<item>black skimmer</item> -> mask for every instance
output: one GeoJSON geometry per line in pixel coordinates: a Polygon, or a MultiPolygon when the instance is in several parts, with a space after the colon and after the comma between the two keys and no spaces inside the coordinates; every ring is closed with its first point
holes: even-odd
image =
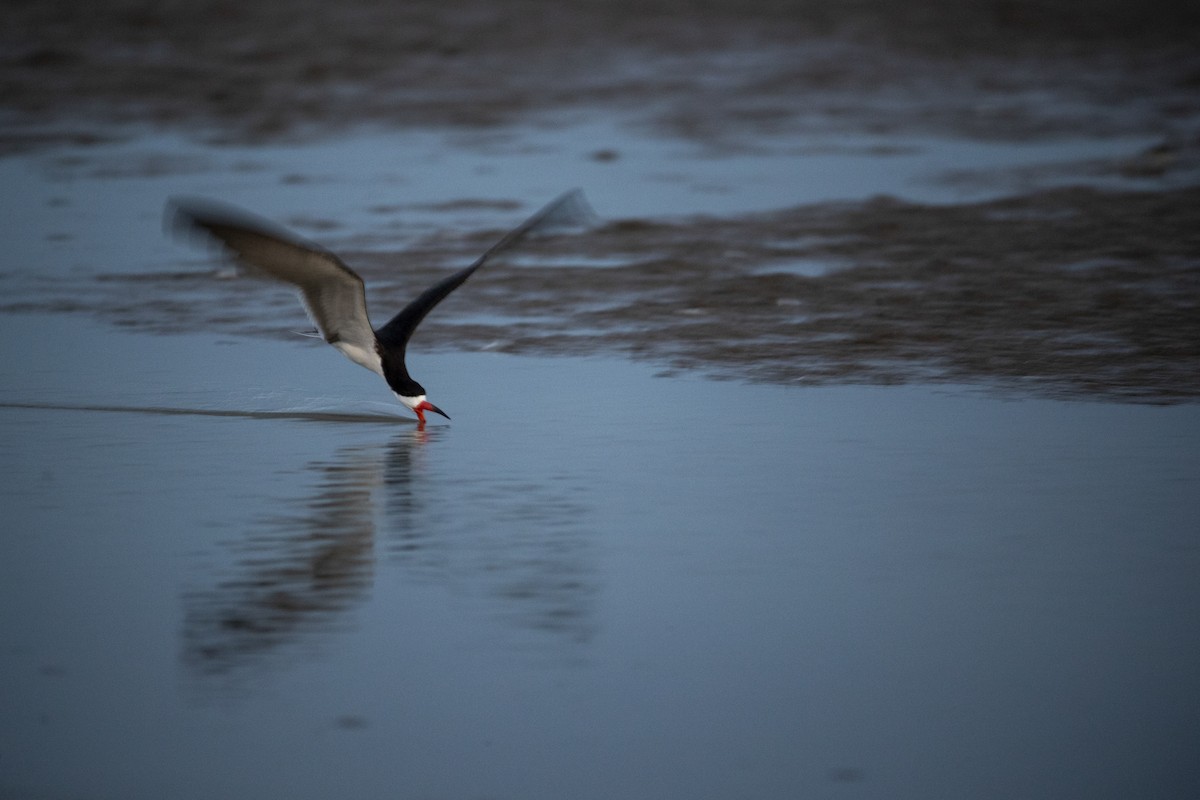
{"type": "Polygon", "coordinates": [[[175,231],[201,231],[224,245],[239,262],[297,287],[303,304],[322,338],[351,360],[383,377],[400,401],[417,415],[421,427],[425,425],[425,411],[450,417],[426,399],[426,390],[408,374],[405,362],[406,346],[415,329],[430,311],[492,257],[511,246],[540,225],[549,225],[551,217],[569,220],[568,215],[583,218],[592,214],[578,189],[562,195],[507,234],[469,266],[450,275],[425,290],[382,327],[373,330],[368,317],[363,279],[331,252],[263,219],[237,208],[207,200],[174,198],[168,202],[168,219],[175,231]]]}

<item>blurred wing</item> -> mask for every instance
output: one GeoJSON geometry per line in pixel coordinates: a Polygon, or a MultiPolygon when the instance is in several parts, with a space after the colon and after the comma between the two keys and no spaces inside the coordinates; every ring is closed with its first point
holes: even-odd
{"type": "Polygon", "coordinates": [[[297,287],[306,310],[323,338],[353,361],[382,375],[382,370],[366,308],[363,280],[333,254],[265,220],[233,207],[200,200],[172,200],[170,206],[173,211],[171,227],[177,232],[201,231],[216,239],[242,264],[297,287]]]}
{"type": "Polygon", "coordinates": [[[490,259],[520,242],[525,236],[535,231],[546,231],[591,224],[595,216],[588,205],[581,190],[575,189],[558,197],[519,226],[510,231],[468,267],[447,277],[425,291],[376,332],[381,343],[390,349],[399,349],[401,353],[413,331],[432,309],[490,259]]]}

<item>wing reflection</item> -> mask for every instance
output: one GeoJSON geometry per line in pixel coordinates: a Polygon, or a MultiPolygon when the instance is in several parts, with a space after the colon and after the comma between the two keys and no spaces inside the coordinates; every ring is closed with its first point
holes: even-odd
{"type": "Polygon", "coordinates": [[[445,435],[442,429],[406,431],[386,444],[342,448],[330,461],[310,464],[302,474],[315,476],[312,496],[298,502],[295,514],[269,518],[233,546],[237,549],[218,583],[184,595],[183,648],[185,664],[198,675],[218,676],[254,666],[305,655],[331,633],[348,629],[348,613],[368,598],[377,567],[376,548],[413,583],[450,583],[483,600],[486,612],[515,628],[553,634],[553,639],[573,645],[590,640],[594,627],[593,601],[598,589],[590,549],[591,536],[582,523],[589,511],[574,495],[582,491],[579,483],[562,479],[524,485],[487,475],[441,482],[425,447],[445,435]]]}
{"type": "Polygon", "coordinates": [[[372,495],[381,478],[376,448],[346,448],[333,461],[309,466],[318,476],[316,491],[296,515],[273,518],[237,545],[240,551],[229,570],[231,574],[210,589],[185,595],[184,651],[186,663],[203,673],[221,673],[313,632],[335,629],[346,610],[362,600],[373,581],[375,525],[372,495]]]}

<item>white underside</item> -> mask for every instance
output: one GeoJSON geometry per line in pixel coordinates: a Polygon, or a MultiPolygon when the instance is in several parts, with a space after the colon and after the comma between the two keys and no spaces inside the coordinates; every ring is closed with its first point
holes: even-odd
{"type": "Polygon", "coordinates": [[[403,396],[397,393],[394,393],[401,402],[411,410],[415,409],[415,407],[426,400],[426,395],[421,395],[413,397],[409,397],[403,396]]]}
{"type": "MultiPolygon", "coordinates": [[[[352,361],[378,374],[382,377],[383,375],[381,359],[375,349],[369,350],[345,341],[339,341],[332,345],[352,361]]],[[[411,410],[415,410],[421,403],[425,402],[426,398],[425,394],[409,397],[393,392],[400,402],[411,410]]]]}
{"type": "Polygon", "coordinates": [[[345,341],[339,341],[332,345],[352,361],[383,377],[381,360],[377,352],[373,349],[367,349],[345,341]]]}

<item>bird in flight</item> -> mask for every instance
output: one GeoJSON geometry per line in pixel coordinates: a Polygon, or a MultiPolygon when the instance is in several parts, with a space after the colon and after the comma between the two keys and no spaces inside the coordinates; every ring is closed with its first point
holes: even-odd
{"type": "Polygon", "coordinates": [[[425,424],[425,411],[450,417],[426,398],[426,390],[410,376],[404,360],[409,339],[426,315],[492,257],[511,247],[535,229],[580,222],[593,216],[580,190],[574,190],[559,197],[503,237],[471,265],[448,276],[425,290],[383,326],[374,330],[368,317],[363,279],[333,253],[257,216],[232,206],[201,199],[172,198],[168,203],[168,223],[177,233],[204,233],[224,246],[239,263],[297,287],[304,306],[322,338],[354,362],[382,376],[399,400],[416,414],[422,428],[425,424]]]}

